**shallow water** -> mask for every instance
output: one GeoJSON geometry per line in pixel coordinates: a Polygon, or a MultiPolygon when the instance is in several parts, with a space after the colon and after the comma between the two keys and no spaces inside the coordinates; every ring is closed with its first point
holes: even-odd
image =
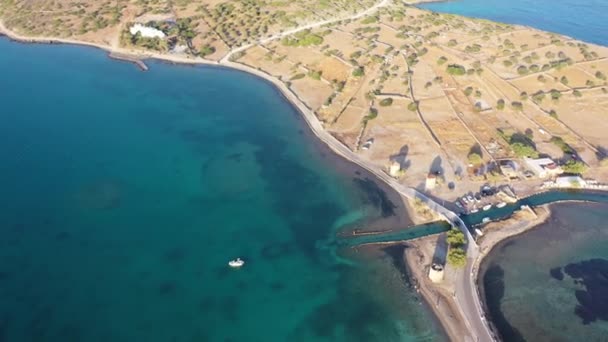
{"type": "Polygon", "coordinates": [[[393,207],[375,183],[359,179],[353,166],[334,157],[312,139],[299,115],[270,85],[249,75],[227,69],[179,66],[150,62],[150,72],[142,72],[130,64],[110,60],[99,50],[71,46],[23,45],[0,39],[0,99],[0,190],[0,341],[324,341],[391,341],[441,338],[437,328],[387,254],[370,261],[344,262],[334,256],[335,235],[345,225],[392,215],[393,207]],[[229,270],[227,261],[238,256],[247,260],[243,270],[229,270]]]}
{"type": "Polygon", "coordinates": [[[608,0],[590,0],[586,1],[570,0],[455,0],[450,1],[419,4],[418,7],[439,12],[457,14],[471,17],[482,18],[506,23],[530,26],[543,30],[563,34],[581,40],[602,45],[608,45],[608,0]]]}
{"type": "Polygon", "coordinates": [[[498,246],[485,261],[481,275],[491,316],[505,341],[605,341],[608,334],[608,226],[608,204],[561,203],[552,205],[552,216],[548,221],[537,228],[498,246]]]}

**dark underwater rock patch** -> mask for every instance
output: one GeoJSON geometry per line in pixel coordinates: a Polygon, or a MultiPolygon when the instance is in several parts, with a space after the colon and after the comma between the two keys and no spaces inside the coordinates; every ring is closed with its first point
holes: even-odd
{"type": "Polygon", "coordinates": [[[504,270],[498,264],[491,264],[483,275],[483,283],[485,295],[489,313],[502,338],[503,341],[524,342],[526,341],[520,331],[510,324],[501,309],[501,303],[505,293],[504,274],[504,270]]]}
{"type": "Polygon", "coordinates": [[[575,295],[578,302],[574,310],[575,314],[582,319],[582,323],[586,325],[599,320],[608,321],[608,260],[599,258],[586,260],[576,263],[571,263],[564,267],[564,272],[574,280],[576,284],[586,288],[583,290],[576,290],[575,295]]]}
{"type": "Polygon", "coordinates": [[[382,217],[389,217],[395,215],[396,205],[391,202],[386,193],[386,192],[381,189],[374,180],[367,178],[362,179],[360,178],[354,178],[353,180],[356,185],[366,194],[367,201],[373,205],[381,210],[382,217]]]}
{"type": "Polygon", "coordinates": [[[564,275],[561,267],[555,267],[550,270],[550,275],[555,279],[560,280],[560,281],[564,279],[564,275]]]}

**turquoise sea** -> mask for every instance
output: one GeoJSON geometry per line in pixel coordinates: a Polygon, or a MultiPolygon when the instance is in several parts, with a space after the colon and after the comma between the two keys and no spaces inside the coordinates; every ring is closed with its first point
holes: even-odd
{"type": "Polygon", "coordinates": [[[0,194],[0,341],[163,341],[429,341],[443,338],[435,322],[407,283],[399,253],[378,251],[377,257],[348,257],[334,247],[337,232],[371,221],[407,227],[408,220],[395,214],[403,209],[395,198],[354,166],[332,155],[312,137],[300,116],[271,85],[245,73],[220,68],[177,66],[149,60],[150,72],[141,72],[132,64],[110,60],[99,50],[72,46],[22,45],[0,38],[0,194]],[[230,270],[226,263],[237,256],[247,260],[244,269],[230,270]]]}
{"type": "Polygon", "coordinates": [[[484,262],[480,279],[485,290],[485,297],[491,318],[505,341],[606,341],[608,331],[608,203],[561,203],[551,205],[552,215],[548,221],[537,228],[497,246],[484,262]]]}
{"type": "Polygon", "coordinates": [[[543,30],[563,34],[581,40],[602,45],[608,45],[608,0],[589,0],[585,1],[573,0],[455,0],[429,3],[417,5],[418,7],[444,13],[449,13],[492,20],[506,23],[530,26],[543,30]]]}

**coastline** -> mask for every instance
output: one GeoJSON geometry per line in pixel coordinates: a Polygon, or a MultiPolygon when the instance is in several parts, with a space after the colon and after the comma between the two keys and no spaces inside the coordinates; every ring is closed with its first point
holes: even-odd
{"type": "MultiPolygon", "coordinates": [[[[145,70],[141,65],[145,66],[144,59],[153,59],[170,63],[192,65],[204,65],[237,70],[259,77],[273,85],[277,92],[295,108],[305,120],[307,125],[320,144],[342,158],[345,162],[353,164],[373,177],[377,185],[384,189],[388,189],[403,200],[403,193],[396,188],[392,182],[387,181],[387,176],[383,171],[359,158],[339,141],[326,131],[312,110],[289,88],[282,82],[271,75],[242,63],[233,62],[224,57],[221,61],[212,61],[197,57],[190,58],[167,54],[128,49],[83,41],[67,39],[36,37],[25,37],[9,30],[0,22],[0,35],[4,35],[14,41],[26,43],[62,44],[79,45],[97,48],[109,53],[108,57],[117,56],[124,57],[119,59],[135,63],[145,70]]],[[[486,237],[488,241],[475,261],[473,268],[475,272],[475,283],[479,283],[478,272],[486,256],[497,246],[543,223],[534,221],[520,227],[520,232],[501,237],[495,236],[495,242],[490,239],[490,232],[486,237]]],[[[432,292],[425,293],[421,285],[421,293],[426,303],[443,327],[445,333],[452,339],[458,340],[463,337],[457,335],[458,330],[458,325],[451,324],[450,314],[442,310],[436,310],[433,304],[432,292]]],[[[407,267],[424,284],[428,277],[423,273],[427,270],[416,266],[415,262],[418,245],[416,241],[411,244],[412,248],[407,248],[404,254],[407,267]]],[[[431,0],[427,1],[419,1],[407,4],[414,6],[421,3],[436,2],[443,2],[440,0],[431,0]]],[[[540,31],[534,28],[522,25],[508,24],[533,30],[540,31]]],[[[458,310],[450,306],[453,315],[460,315],[458,310]]],[[[478,295],[484,307],[486,306],[485,297],[478,295]]],[[[448,295],[445,301],[450,305],[448,295]]],[[[406,210],[410,207],[404,205],[406,210]]],[[[559,35],[572,39],[574,39],[563,35],[559,35]]],[[[463,324],[463,320],[457,323],[463,324]]]]}
{"type": "MultiPolygon", "coordinates": [[[[317,137],[314,141],[320,149],[330,151],[344,163],[339,168],[343,168],[347,164],[352,164],[354,176],[364,179],[371,175],[375,184],[386,193],[389,200],[396,201],[396,212],[392,217],[376,219],[365,228],[374,229],[380,225],[384,228],[393,227],[405,221],[409,221],[408,227],[420,219],[403,193],[387,180],[388,175],[384,174],[382,170],[377,170],[371,165],[367,165],[359,158],[352,158],[345,150],[352,153],[348,148],[326,131],[312,110],[306,106],[302,100],[283,83],[270,75],[246,65],[229,61],[226,59],[216,62],[198,58],[189,58],[117,48],[105,45],[74,40],[37,37],[25,37],[8,30],[0,19],[0,37],[4,36],[13,42],[22,43],[69,45],[83,46],[99,49],[108,53],[108,58],[133,63],[143,71],[147,71],[149,67],[145,64],[144,59],[151,59],[176,64],[209,66],[241,71],[260,78],[271,84],[278,93],[298,111],[299,118],[303,118],[309,130],[304,134],[311,134],[317,137]],[[362,170],[366,175],[361,175],[362,170]]],[[[441,312],[433,309],[431,303],[426,297],[422,296],[423,304],[436,322],[443,330],[438,332],[451,338],[450,332],[444,328],[443,322],[446,318],[441,312]]],[[[404,253],[405,272],[409,272],[409,267],[404,253]]],[[[343,169],[338,172],[345,172],[343,169]]],[[[346,230],[352,227],[345,227],[346,230]]]]}

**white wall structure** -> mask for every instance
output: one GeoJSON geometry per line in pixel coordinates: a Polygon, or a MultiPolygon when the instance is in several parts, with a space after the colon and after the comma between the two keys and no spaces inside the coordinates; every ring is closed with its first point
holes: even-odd
{"type": "Polygon", "coordinates": [[[145,26],[141,24],[134,24],[130,29],[130,33],[133,35],[140,33],[142,37],[149,38],[161,38],[161,39],[166,37],[165,33],[155,28],[145,26]]]}

